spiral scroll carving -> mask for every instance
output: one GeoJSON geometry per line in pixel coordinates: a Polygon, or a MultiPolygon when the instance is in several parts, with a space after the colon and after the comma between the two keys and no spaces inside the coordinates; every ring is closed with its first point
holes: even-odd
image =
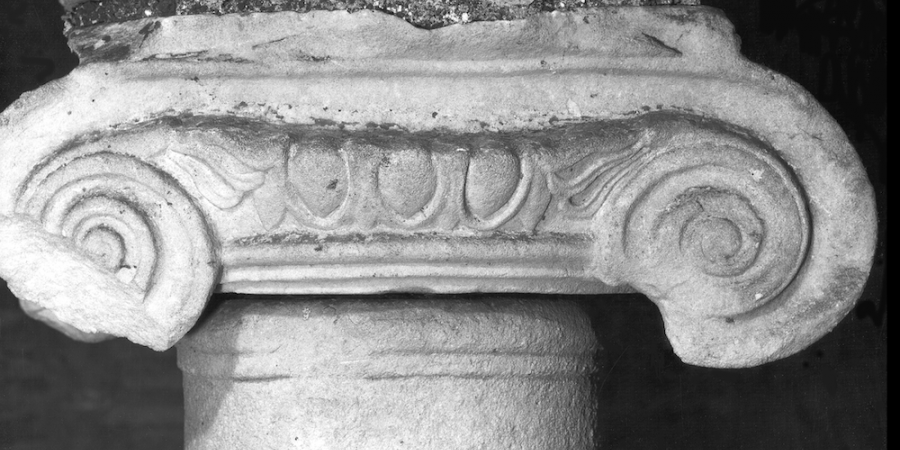
{"type": "MultiPolygon", "coordinates": [[[[69,156],[65,153],[37,169],[23,187],[19,197],[17,212],[39,221],[47,232],[64,237],[93,261],[95,268],[142,294],[136,299],[121,299],[144,312],[153,330],[131,330],[111,324],[93,324],[90,328],[102,331],[85,333],[80,339],[97,340],[105,335],[123,336],[156,348],[166,348],[179,339],[195,322],[214,286],[219,267],[214,244],[205,220],[191,199],[173,178],[132,156],[107,152],[69,156]]],[[[68,325],[50,323],[60,329],[68,325]]]]}
{"type": "Polygon", "coordinates": [[[690,139],[674,137],[668,142],[638,147],[626,180],[622,181],[603,215],[616,219],[621,235],[615,246],[624,260],[622,278],[657,302],[665,314],[667,310],[699,317],[720,317],[729,320],[755,310],[772,301],[791,283],[805,259],[809,237],[809,220],[803,196],[788,168],[759,145],[739,137],[722,134],[702,133],[690,139]]]}

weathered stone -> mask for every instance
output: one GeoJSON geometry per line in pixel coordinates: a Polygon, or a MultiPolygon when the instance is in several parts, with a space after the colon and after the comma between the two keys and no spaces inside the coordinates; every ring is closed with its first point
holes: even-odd
{"type": "Polygon", "coordinates": [[[482,21],[522,19],[539,12],[564,11],[604,6],[698,5],[700,0],[112,0],[102,1],[88,0],[61,1],[69,12],[66,17],[68,23],[78,27],[140,19],[148,17],[165,17],[173,15],[281,12],[288,11],[298,12],[323,11],[349,11],[372,10],[395,15],[418,27],[435,28],[452,24],[482,21]]]}
{"type": "Polygon", "coordinates": [[[78,0],[72,1],[60,0],[67,12],[64,17],[67,24],[76,27],[82,27],[101,24],[122,22],[150,17],[168,17],[176,14],[177,0],[107,0],[103,1],[95,0],[78,0]]]}
{"type": "Polygon", "coordinates": [[[251,301],[231,299],[222,303],[207,320],[178,344],[179,367],[185,372],[186,449],[285,448],[362,450],[404,448],[447,450],[480,448],[496,450],[593,450],[596,407],[591,384],[597,345],[589,320],[575,304],[545,298],[520,300],[494,298],[478,301],[455,298],[407,300],[351,299],[300,299],[251,301]]]}
{"type": "Polygon", "coordinates": [[[10,291],[18,297],[25,312],[77,339],[93,342],[112,336],[124,336],[135,342],[161,351],[171,347],[195,322],[207,300],[218,275],[217,257],[205,221],[190,199],[168,178],[146,164],[111,153],[99,153],[72,162],[63,169],[42,178],[38,192],[23,193],[31,199],[20,213],[28,216],[0,216],[0,276],[7,280],[10,291]],[[33,221],[34,216],[41,217],[41,225],[33,221]]]}
{"type": "MultiPolygon", "coordinates": [[[[822,108],[792,82],[742,59],[731,26],[719,12],[702,7],[602,8],[540,14],[550,5],[517,3],[417,3],[301,4],[341,9],[376,5],[415,23],[371,11],[228,13],[301,7],[299,2],[185,2],[169,13],[214,13],[151,18],[67,30],[82,65],[69,76],[27,95],[0,116],[0,271],[27,313],[85,342],[120,336],[159,350],[177,343],[185,377],[188,448],[391,448],[592,449],[595,408],[590,380],[597,345],[586,320],[571,303],[525,297],[537,293],[596,294],[637,289],[657,304],[676,353],[691,364],[719,367],[752,366],[796,352],[830,330],[855,303],[870,266],[876,233],[871,188],[847,139],[822,108]],[[278,301],[228,299],[202,313],[213,289],[228,293],[283,295],[278,301]],[[505,297],[429,297],[424,294],[507,293],[505,297]],[[448,23],[520,17],[427,29],[448,23]],[[388,293],[390,300],[350,295],[388,293]]],[[[97,14],[156,14],[133,2],[95,10],[97,14]]]]}
{"type": "Polygon", "coordinates": [[[63,293],[39,285],[12,261],[0,272],[23,298],[47,310],[40,317],[86,333],[112,333],[158,348],[169,346],[195,322],[211,288],[240,293],[301,294],[353,294],[403,291],[448,293],[475,292],[597,293],[637,289],[659,305],[674,349],[688,363],[721,367],[751,366],[796,352],[832,328],[853,305],[868,274],[876,237],[871,187],[846,137],[822,108],[793,83],[740,57],[732,28],[720,13],[704,7],[610,8],[540,14],[518,21],[482,22],[424,31],[388,15],[368,11],[179,16],[70,30],[71,44],[84,63],[68,77],[24,97],[0,116],[0,210],[6,230],[36,230],[31,221],[75,241],[62,246],[52,237],[2,243],[6,255],[42,250],[36,262],[64,258],[112,286],[122,272],[144,299],[112,306],[87,290],[63,293]],[[154,339],[119,325],[144,310],[160,324],[154,339]]]}

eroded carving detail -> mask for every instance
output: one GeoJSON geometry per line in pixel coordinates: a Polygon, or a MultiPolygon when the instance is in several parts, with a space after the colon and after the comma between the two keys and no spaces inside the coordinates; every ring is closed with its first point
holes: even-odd
{"type": "Polygon", "coordinates": [[[500,143],[487,143],[479,147],[470,158],[466,175],[465,197],[467,207],[474,217],[484,220],[495,214],[512,199],[513,195],[520,187],[522,176],[519,159],[513,154],[505,150],[500,143]]]}
{"type": "Polygon", "coordinates": [[[449,231],[456,230],[490,231],[499,229],[517,217],[522,216],[510,229],[532,233],[547,203],[546,180],[535,183],[534,179],[547,177],[535,167],[532,154],[547,152],[546,147],[516,149],[526,143],[511,135],[501,139],[422,135],[407,139],[375,133],[351,133],[309,128],[290,131],[282,156],[272,166],[243,162],[238,155],[239,148],[255,144],[244,141],[229,142],[224,136],[206,137],[215,131],[189,132],[196,142],[169,144],[149,159],[174,175],[217,209],[228,211],[250,200],[265,231],[270,232],[278,228],[289,214],[302,226],[317,230],[339,230],[346,232],[376,229],[449,231]]]}
{"type": "Polygon", "coordinates": [[[397,215],[395,220],[401,223],[415,223],[420,222],[427,218],[434,209],[433,205],[438,183],[431,153],[422,148],[411,145],[406,145],[401,141],[393,143],[391,151],[382,157],[378,165],[377,174],[377,183],[382,202],[393,213],[397,215]]]}
{"type": "Polygon", "coordinates": [[[288,156],[287,169],[290,181],[288,187],[296,197],[295,203],[306,207],[309,214],[319,219],[325,219],[341,206],[345,204],[348,193],[350,176],[345,154],[336,143],[332,143],[323,138],[315,138],[298,142],[291,146],[288,156]]]}
{"type": "Polygon", "coordinates": [[[553,180],[569,205],[582,216],[593,216],[611,193],[629,173],[647,162],[652,156],[649,145],[652,139],[651,135],[652,129],[641,134],[637,141],[615,152],[593,152],[586,155],[575,163],[553,173],[553,180]]]}
{"type": "MultiPolygon", "coordinates": [[[[806,258],[811,226],[804,195],[792,171],[761,141],[727,124],[663,111],[627,120],[569,124],[541,132],[462,134],[347,130],[302,126],[268,126],[256,134],[242,133],[242,122],[206,117],[177,121],[155,121],[122,131],[115,139],[100,136],[62,152],[34,171],[21,190],[18,211],[44,223],[46,231],[67,237],[114,280],[146,293],[135,297],[135,304],[152,305],[161,289],[172,304],[182,301],[201,305],[205,299],[188,295],[201,283],[213,284],[215,257],[189,281],[162,281],[175,274],[165,268],[193,266],[212,250],[195,237],[202,227],[190,197],[206,199],[199,204],[222,243],[222,289],[239,292],[285,293],[411,290],[460,291],[609,292],[624,284],[647,294],[662,310],[673,346],[690,361],[708,361],[690,354],[694,341],[711,339],[697,324],[716,320],[743,334],[803,306],[790,298],[796,276],[806,258]],[[179,246],[197,250],[179,263],[161,260],[182,253],[179,246]],[[255,224],[240,218],[249,211],[260,220],[255,224]]],[[[728,364],[740,340],[724,344],[716,364],[728,364]]]]}
{"type": "Polygon", "coordinates": [[[173,150],[160,155],[170,160],[181,171],[188,175],[186,178],[192,181],[200,193],[215,206],[224,209],[230,208],[240,203],[246,194],[259,188],[265,180],[265,173],[253,170],[229,154],[225,149],[199,146],[191,154],[182,149],[173,150]]]}
{"type": "MultiPolygon", "coordinates": [[[[171,139],[147,158],[174,177],[225,216],[249,200],[266,233],[279,228],[288,214],[297,222],[282,231],[325,230],[343,234],[369,230],[392,232],[426,231],[435,232],[505,231],[525,233],[594,233],[593,220],[616,220],[621,230],[637,230],[654,220],[642,218],[640,208],[664,182],[676,183],[665,203],[653,206],[669,214],[682,204],[733,211],[737,233],[734,256],[723,248],[714,249],[695,242],[698,230],[720,229],[722,237],[730,231],[704,219],[678,235],[681,248],[731,266],[739,260],[756,260],[746,252],[760,246],[768,227],[778,223],[801,230],[806,224],[803,199],[788,170],[765,150],[763,145],[719,125],[702,124],[680,114],[659,113],[632,120],[574,124],[537,134],[461,135],[411,134],[401,137],[391,133],[345,131],[303,127],[269,131],[289,138],[229,141],[228,133],[209,126],[216,118],[196,119],[205,125],[200,130],[184,123],[172,130],[153,123],[134,130],[134,140],[157,129],[190,139],[171,139]],[[269,141],[280,142],[274,151],[281,154],[253,162],[253,147],[268,145],[269,141]],[[782,207],[779,221],[761,221],[757,214],[773,205],[782,207]],[[792,210],[797,220],[787,220],[792,210]]],[[[791,243],[801,257],[805,230],[796,232],[778,245],[791,243]]],[[[72,151],[68,158],[85,157],[91,150],[72,151]]],[[[623,234],[621,248],[628,251],[630,238],[623,234]]],[[[249,228],[241,238],[260,233],[249,228]]],[[[89,145],[102,149],[103,138],[89,145]]]]}
{"type": "Polygon", "coordinates": [[[732,27],[722,15],[706,9],[614,8],[534,17],[531,21],[474,24],[429,32],[377,14],[316,13],[159,19],[96,28],[74,36],[74,47],[88,51],[76,73],[23,98],[0,115],[0,274],[39,314],[88,332],[106,332],[164,345],[176,335],[95,328],[112,316],[138,318],[137,330],[180,330],[193,317],[172,305],[205,296],[221,260],[220,290],[247,293],[370,293],[386,291],[600,293],[638,288],[659,305],[675,352],[692,364],[735,367],[757,364],[796,352],[828,331],[853,307],[872,261],[876,231],[871,187],[848,141],[826,112],[791,81],[741,59],[732,27]],[[49,274],[60,260],[89,285],[79,295],[92,306],[82,314],[12,261],[23,260],[49,274]],[[180,279],[204,280],[186,288],[147,266],[166,266],[170,256],[207,239],[220,246],[208,271],[185,277],[199,257],[182,261],[180,279]],[[56,191],[73,206],[30,209],[31,197],[53,199],[56,191]],[[128,53],[110,56],[106,34],[134,43],[128,53]],[[82,174],[56,186],[54,172],[69,173],[69,166],[82,174]],[[42,231],[33,221],[45,220],[70,238],[42,231]],[[168,313],[182,318],[161,326],[152,320],[168,313]],[[149,25],[155,30],[149,39],[139,31],[149,25]],[[87,197],[67,187],[84,186],[87,197]]]}
{"type": "Polygon", "coordinates": [[[620,246],[625,258],[623,274],[627,281],[669,308],[728,317],[751,311],[774,298],[790,283],[804,259],[809,238],[808,219],[803,196],[792,175],[785,166],[763,150],[726,136],[697,140],[687,142],[676,140],[669,145],[655,148],[645,164],[631,170],[613,195],[616,199],[602,207],[605,217],[619,216],[615,220],[621,224],[621,241],[611,245],[620,246]],[[699,303],[694,301],[698,296],[708,300],[699,303]]]}
{"type": "MultiPolygon", "coordinates": [[[[161,350],[173,345],[196,321],[214,285],[219,268],[214,242],[205,220],[191,199],[171,177],[137,158],[108,151],[86,155],[66,151],[37,169],[23,186],[16,212],[24,217],[12,220],[5,231],[30,241],[36,271],[10,283],[11,289],[19,294],[26,312],[79,339],[92,341],[101,340],[111,335],[126,337],[136,342],[161,350]],[[77,286],[90,280],[110,287],[110,292],[77,286]],[[39,222],[49,235],[43,236],[29,223],[30,219],[39,222]],[[50,257],[68,262],[54,265],[50,257]],[[41,251],[47,247],[57,251],[52,254],[41,251]],[[47,278],[54,279],[55,283],[43,283],[47,278]],[[50,235],[65,238],[58,242],[50,235]]],[[[198,181],[198,190],[209,193],[224,204],[233,203],[231,184],[194,157],[179,154],[192,177],[198,181]]]]}

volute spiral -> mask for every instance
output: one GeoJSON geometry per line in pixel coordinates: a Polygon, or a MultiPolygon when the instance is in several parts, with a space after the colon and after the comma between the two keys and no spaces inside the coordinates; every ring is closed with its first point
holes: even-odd
{"type": "Polygon", "coordinates": [[[733,318],[754,311],[777,297],[793,280],[806,257],[810,226],[803,194],[789,168],[759,143],[736,133],[700,128],[688,133],[657,136],[639,149],[626,178],[617,183],[607,208],[600,215],[617,222],[611,229],[620,231],[612,246],[622,260],[620,278],[645,293],[663,309],[707,317],[733,318]]]}
{"type": "MultiPolygon", "coordinates": [[[[53,314],[42,315],[39,308],[30,308],[32,314],[71,335],[82,340],[95,341],[111,336],[123,336],[156,348],[166,348],[178,340],[195,323],[214,286],[220,269],[215,245],[203,215],[174,178],[133,156],[109,151],[86,154],[71,151],[62,153],[35,170],[23,186],[17,204],[17,213],[28,216],[41,223],[46,232],[63,237],[93,262],[93,267],[84,269],[104,272],[113,286],[118,282],[126,293],[130,288],[140,293],[136,298],[122,298],[123,305],[133,316],[135,308],[144,314],[142,325],[127,324],[133,317],[119,325],[106,323],[95,328],[89,324],[72,325],[60,322],[53,314]]],[[[71,296],[85,302],[91,302],[74,291],[71,296]]]]}

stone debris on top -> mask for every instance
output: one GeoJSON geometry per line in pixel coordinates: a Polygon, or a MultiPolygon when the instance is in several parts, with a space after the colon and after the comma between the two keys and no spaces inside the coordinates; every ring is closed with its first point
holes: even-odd
{"type": "Polygon", "coordinates": [[[570,11],[582,8],[609,6],[658,6],[699,5],[701,0],[111,0],[59,0],[67,10],[65,18],[69,26],[82,27],[106,23],[121,22],[149,17],[163,17],[177,15],[277,12],[285,11],[306,12],[314,10],[344,10],[353,12],[365,9],[380,11],[400,17],[418,27],[432,29],[458,23],[485,21],[521,19],[533,13],[544,11],[570,11]]]}

